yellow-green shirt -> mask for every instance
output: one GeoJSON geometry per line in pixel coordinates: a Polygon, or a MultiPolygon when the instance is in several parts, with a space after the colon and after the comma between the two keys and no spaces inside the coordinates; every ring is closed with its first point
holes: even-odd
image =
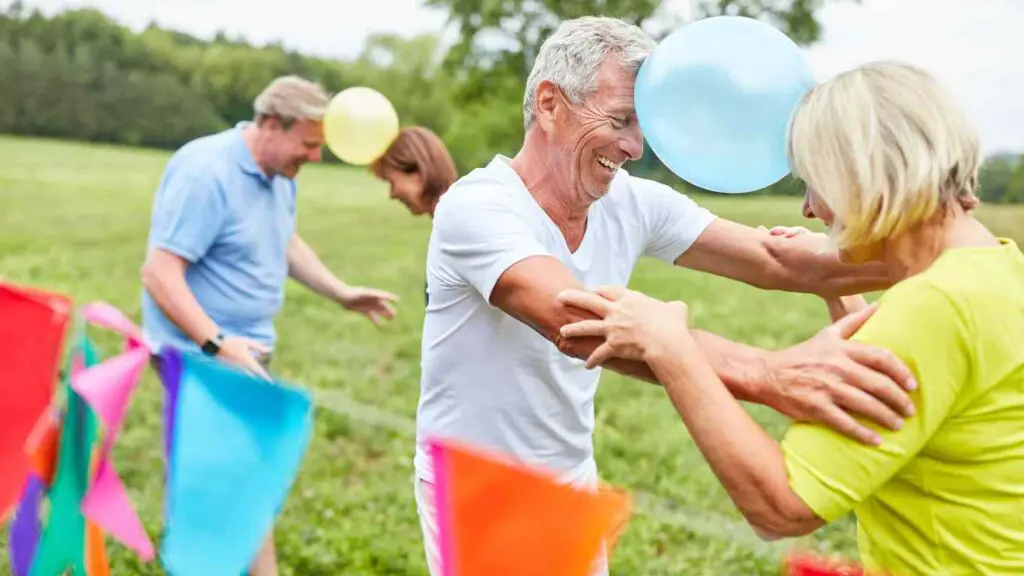
{"type": "Polygon", "coordinates": [[[879,308],[854,338],[892,351],[905,362],[917,378],[919,388],[910,394],[917,411],[898,432],[875,428],[884,439],[881,446],[863,445],[819,425],[795,424],[782,442],[791,489],[820,517],[830,523],[851,510],[857,515],[860,556],[867,570],[883,570],[896,575],[947,575],[1024,574],[1024,256],[1012,241],[1001,239],[1001,247],[949,249],[927,270],[895,285],[882,296],[879,308]]]}

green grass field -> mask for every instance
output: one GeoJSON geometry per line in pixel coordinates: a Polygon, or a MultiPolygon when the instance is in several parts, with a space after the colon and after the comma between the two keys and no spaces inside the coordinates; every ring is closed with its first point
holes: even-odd
{"type": "MultiPolygon", "coordinates": [[[[408,429],[418,398],[420,328],[423,316],[423,259],[431,221],[411,218],[400,206],[387,200],[385,188],[361,171],[312,165],[301,173],[298,228],[327,264],[347,281],[391,290],[403,296],[397,321],[381,329],[291,284],[278,325],[281,341],[275,366],[281,377],[319,392],[315,438],[276,529],[282,574],[309,575],[372,574],[425,574],[412,491],[412,440],[408,429]]],[[[152,196],[168,154],[162,152],[0,137],[0,278],[71,294],[79,304],[100,299],[116,305],[139,322],[140,289],[138,272],[143,258],[152,196]]],[[[763,546],[743,523],[697,451],[661,389],[607,373],[597,399],[597,458],[604,480],[635,491],[638,509],[613,558],[612,574],[748,575],[777,573],[780,556],[790,545],[763,546]]],[[[825,306],[811,296],[763,292],[726,280],[672,268],[656,262],[642,262],[631,285],[654,296],[687,300],[695,325],[759,347],[783,347],[808,337],[826,323],[825,306]]],[[[116,463],[154,542],[159,543],[162,519],[161,389],[154,375],[146,374],[115,452],[116,463]]],[[[803,224],[795,199],[708,197],[698,200],[722,215],[752,225],[803,224]]],[[[998,232],[1024,242],[1024,209],[985,207],[980,214],[998,232]]],[[[802,542],[854,556],[852,518],[802,542]]],[[[117,543],[110,543],[114,574],[164,574],[158,562],[143,564],[117,543]]],[[[751,412],[775,434],[782,434],[785,420],[755,406],[751,412]]],[[[0,573],[9,573],[5,536],[0,573]]]]}

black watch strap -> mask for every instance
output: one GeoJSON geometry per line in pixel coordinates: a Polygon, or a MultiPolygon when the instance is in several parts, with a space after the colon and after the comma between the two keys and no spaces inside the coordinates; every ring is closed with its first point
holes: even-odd
{"type": "Polygon", "coordinates": [[[213,338],[206,341],[201,348],[204,353],[210,356],[216,356],[220,350],[224,340],[223,334],[218,334],[213,338]]]}

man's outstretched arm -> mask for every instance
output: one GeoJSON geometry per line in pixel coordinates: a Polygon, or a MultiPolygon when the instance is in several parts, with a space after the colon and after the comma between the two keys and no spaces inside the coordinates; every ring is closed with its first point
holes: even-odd
{"type": "MultiPolygon", "coordinates": [[[[875,437],[872,431],[855,420],[851,413],[858,413],[886,427],[897,429],[902,425],[901,416],[913,415],[913,407],[906,392],[913,379],[908,369],[889,352],[839,338],[829,331],[823,331],[810,340],[781,352],[770,352],[731,341],[706,331],[690,330],[701,352],[735,398],[766,405],[794,419],[820,422],[850,436],[866,442],[875,437]]],[[[556,345],[564,354],[583,360],[603,342],[597,338],[562,338],[561,326],[583,319],[596,317],[589,312],[563,305],[557,297],[563,290],[583,288],[567,268],[552,256],[532,256],[511,265],[500,275],[490,296],[490,303],[534,329],[556,345]]],[[[615,359],[604,365],[611,370],[653,383],[660,383],[644,362],[615,359]]]]}

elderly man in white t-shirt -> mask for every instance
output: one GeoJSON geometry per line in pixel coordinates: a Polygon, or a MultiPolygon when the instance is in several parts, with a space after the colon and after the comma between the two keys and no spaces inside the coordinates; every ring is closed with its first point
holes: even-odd
{"type": "MultiPolygon", "coordinates": [[[[600,341],[562,343],[558,329],[583,314],[560,305],[557,296],[563,289],[627,284],[638,258],[645,256],[734,279],[760,288],[810,293],[827,298],[885,288],[890,283],[883,267],[851,267],[819,252],[809,236],[781,237],[722,219],[665,185],[629,175],[620,165],[642,157],[642,136],[634,111],[633,88],[636,71],[655,43],[638,28],[614,19],[590,17],[564,22],[543,45],[529,77],[524,98],[525,140],[514,159],[500,156],[457,181],[438,203],[427,255],[428,303],[423,331],[421,396],[417,416],[416,495],[431,573],[439,575],[435,513],[431,501],[433,473],[423,441],[432,436],[451,437],[558,472],[566,483],[594,486],[598,477],[593,453],[594,401],[601,369],[587,370],[582,361],[600,341]]],[[[871,434],[850,415],[858,412],[890,428],[910,411],[910,400],[903,390],[911,376],[889,353],[842,340],[828,330],[788,350],[771,352],[741,345],[703,331],[694,331],[702,350],[737,397],[769,406],[795,419],[822,421],[847,434],[866,439],[871,434]]],[[[656,383],[647,365],[614,360],[606,368],[656,383]]]]}

